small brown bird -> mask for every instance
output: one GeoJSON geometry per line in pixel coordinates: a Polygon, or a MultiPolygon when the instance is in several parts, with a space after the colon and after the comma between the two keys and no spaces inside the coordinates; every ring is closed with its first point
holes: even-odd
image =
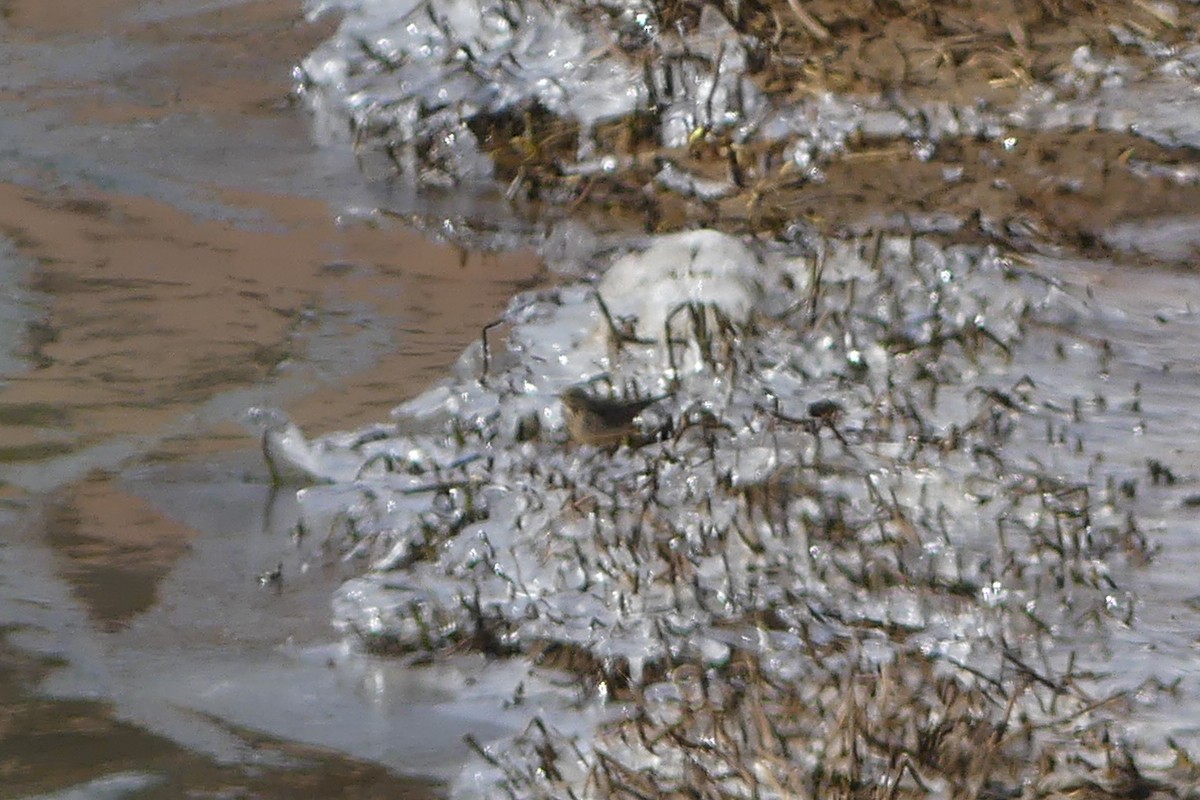
{"type": "Polygon", "coordinates": [[[564,391],[561,395],[567,429],[575,442],[601,447],[616,447],[627,441],[637,441],[642,436],[634,421],[644,409],[668,396],[664,395],[649,398],[632,400],[601,398],[590,394],[578,385],[564,391]]]}

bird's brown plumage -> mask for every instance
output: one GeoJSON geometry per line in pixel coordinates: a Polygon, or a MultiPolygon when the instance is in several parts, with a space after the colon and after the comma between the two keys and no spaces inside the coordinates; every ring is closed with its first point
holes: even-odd
{"type": "Polygon", "coordinates": [[[592,395],[582,388],[577,386],[565,390],[561,396],[567,428],[571,436],[576,442],[600,447],[616,447],[630,439],[638,436],[639,432],[634,422],[638,415],[649,406],[663,399],[666,395],[632,400],[603,398],[592,395]]]}

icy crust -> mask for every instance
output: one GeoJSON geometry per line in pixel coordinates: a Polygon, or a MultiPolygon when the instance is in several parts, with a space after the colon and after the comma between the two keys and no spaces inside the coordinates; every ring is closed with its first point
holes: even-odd
{"type": "Polygon", "coordinates": [[[483,750],[457,784],[456,797],[662,797],[691,786],[712,797],[772,797],[877,796],[878,787],[899,786],[896,796],[1007,796],[1025,784],[1069,786],[1083,767],[1060,776],[1051,749],[1073,739],[1072,752],[1107,741],[1107,720],[1128,710],[1082,672],[1104,662],[1104,631],[1132,616],[1131,602],[1114,582],[1111,567],[1151,556],[1125,496],[1108,485],[1096,455],[1068,436],[1071,412],[1052,389],[1064,366],[1042,352],[1012,363],[1030,325],[1070,329],[1090,315],[1088,307],[988,250],[897,238],[823,242],[811,253],[758,247],[703,230],[663,238],[617,260],[596,291],[584,284],[515,299],[501,327],[463,357],[456,378],[398,410],[399,424],[426,433],[329,438],[312,446],[339,467],[357,459],[354,478],[303,490],[304,524],[374,557],[374,567],[337,593],[335,617],[373,651],[427,660],[465,647],[578,675],[586,697],[618,701],[619,719],[589,733],[564,716],[531,708],[528,730],[483,750]],[[625,395],[671,393],[643,416],[660,440],[611,453],[567,442],[557,395],[563,388],[599,375],[625,395]]]}
{"type": "MultiPolygon", "coordinates": [[[[484,151],[507,142],[479,143],[482,130],[523,141],[530,163],[550,157],[535,139],[531,117],[544,113],[581,126],[576,162],[558,164],[565,174],[614,173],[631,167],[634,156],[623,152],[598,152],[590,135],[597,123],[637,118],[636,126],[653,125],[654,138],[666,149],[708,141],[742,144],[757,141],[786,143],[788,163],[818,181],[823,167],[858,138],[908,140],[920,155],[944,139],[964,137],[999,139],[1013,129],[1043,130],[1089,126],[1112,131],[1130,131],[1167,146],[1195,146],[1200,140],[1195,93],[1200,47],[1168,47],[1122,26],[1112,26],[1113,40],[1141,51],[1142,59],[1098,56],[1081,45],[1047,82],[1032,83],[1017,101],[1002,105],[907,99],[902,91],[847,94],[812,86],[808,92],[766,91],[749,75],[751,62],[772,46],[738,30],[716,5],[703,4],[693,25],[662,26],[663,9],[645,0],[567,0],[548,4],[523,0],[324,0],[309,3],[312,15],[335,8],[345,15],[337,34],[306,58],[296,72],[298,86],[317,113],[319,131],[386,152],[393,166],[422,183],[488,182],[495,168],[484,151]]],[[[713,200],[735,189],[730,184],[691,175],[667,161],[656,180],[664,189],[713,200]]]]}
{"type": "Polygon", "coordinates": [[[690,34],[656,30],[652,9],[638,1],[533,4],[516,0],[361,0],[351,3],[321,2],[313,12],[340,7],[347,13],[338,34],[305,59],[297,74],[300,84],[330,132],[346,119],[354,138],[388,142],[398,166],[427,180],[443,178],[487,180],[491,163],[480,153],[470,124],[504,112],[538,108],[591,129],[597,122],[622,118],[653,105],[660,111],[663,143],[682,144],[698,126],[721,127],[744,118],[758,94],[744,76],[747,54],[731,25],[715,8],[705,6],[698,29],[690,34]],[[655,62],[623,56],[621,44],[654,45],[655,62]]]}
{"type": "MultiPolygon", "coordinates": [[[[574,171],[616,171],[623,167],[624,154],[592,154],[586,132],[595,124],[653,111],[660,145],[678,148],[709,132],[727,131],[734,142],[757,138],[790,141],[789,158],[806,170],[843,149],[853,135],[918,138],[967,135],[999,137],[1003,129],[998,115],[946,104],[906,110],[883,98],[855,97],[848,100],[825,91],[777,109],[746,74],[749,46],[715,5],[704,5],[695,29],[659,29],[656,10],[640,0],[541,4],[512,0],[365,0],[338,2],[313,3],[313,13],[340,7],[346,15],[337,35],[308,56],[296,73],[299,86],[317,113],[319,129],[336,136],[347,130],[354,143],[384,144],[397,167],[425,182],[484,181],[492,177],[491,161],[481,153],[473,126],[503,112],[542,109],[583,126],[584,138],[574,171]]],[[[667,167],[659,179],[667,188],[696,193],[698,180],[667,167]]]]}

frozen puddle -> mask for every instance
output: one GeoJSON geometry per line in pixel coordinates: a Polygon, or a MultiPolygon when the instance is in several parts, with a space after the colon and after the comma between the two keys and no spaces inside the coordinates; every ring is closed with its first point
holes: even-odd
{"type": "Polygon", "coordinates": [[[469,651],[574,685],[574,709],[527,698],[524,687],[472,702],[526,715],[519,735],[480,752],[455,784],[458,796],[555,797],[621,790],[662,795],[686,783],[776,795],[825,789],[843,780],[908,781],[894,759],[906,752],[922,781],[957,797],[985,780],[998,789],[1102,781],[1107,737],[1135,745],[1154,766],[1169,734],[1181,747],[1200,744],[1190,619],[1197,551],[1189,540],[1197,486],[1190,455],[1197,451],[1197,323],[1180,275],[1128,273],[1069,262],[1016,263],[988,250],[895,237],[821,241],[811,248],[748,245],[712,231],[663,236],[614,261],[597,286],[579,285],[514,299],[504,324],[464,355],[453,378],[398,410],[396,425],[306,442],[295,429],[274,431],[276,470],[320,482],[300,492],[300,531],[372,558],[375,566],[337,592],[335,618],[369,650],[419,664],[469,651]],[[643,414],[659,441],[611,452],[567,442],[558,394],[587,380],[596,394],[669,395],[643,414]],[[918,746],[937,729],[937,745],[918,746]]]}

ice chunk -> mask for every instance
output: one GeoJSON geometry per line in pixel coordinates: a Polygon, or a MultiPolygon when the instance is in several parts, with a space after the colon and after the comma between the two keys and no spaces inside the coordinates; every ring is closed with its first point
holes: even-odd
{"type": "Polygon", "coordinates": [[[659,237],[647,250],[620,258],[605,275],[600,285],[600,292],[611,310],[617,316],[635,318],[637,335],[648,338],[661,338],[668,315],[681,305],[695,303],[716,306],[733,321],[745,322],[761,296],[760,261],[753,251],[737,239],[717,231],[698,230],[659,237]]]}

